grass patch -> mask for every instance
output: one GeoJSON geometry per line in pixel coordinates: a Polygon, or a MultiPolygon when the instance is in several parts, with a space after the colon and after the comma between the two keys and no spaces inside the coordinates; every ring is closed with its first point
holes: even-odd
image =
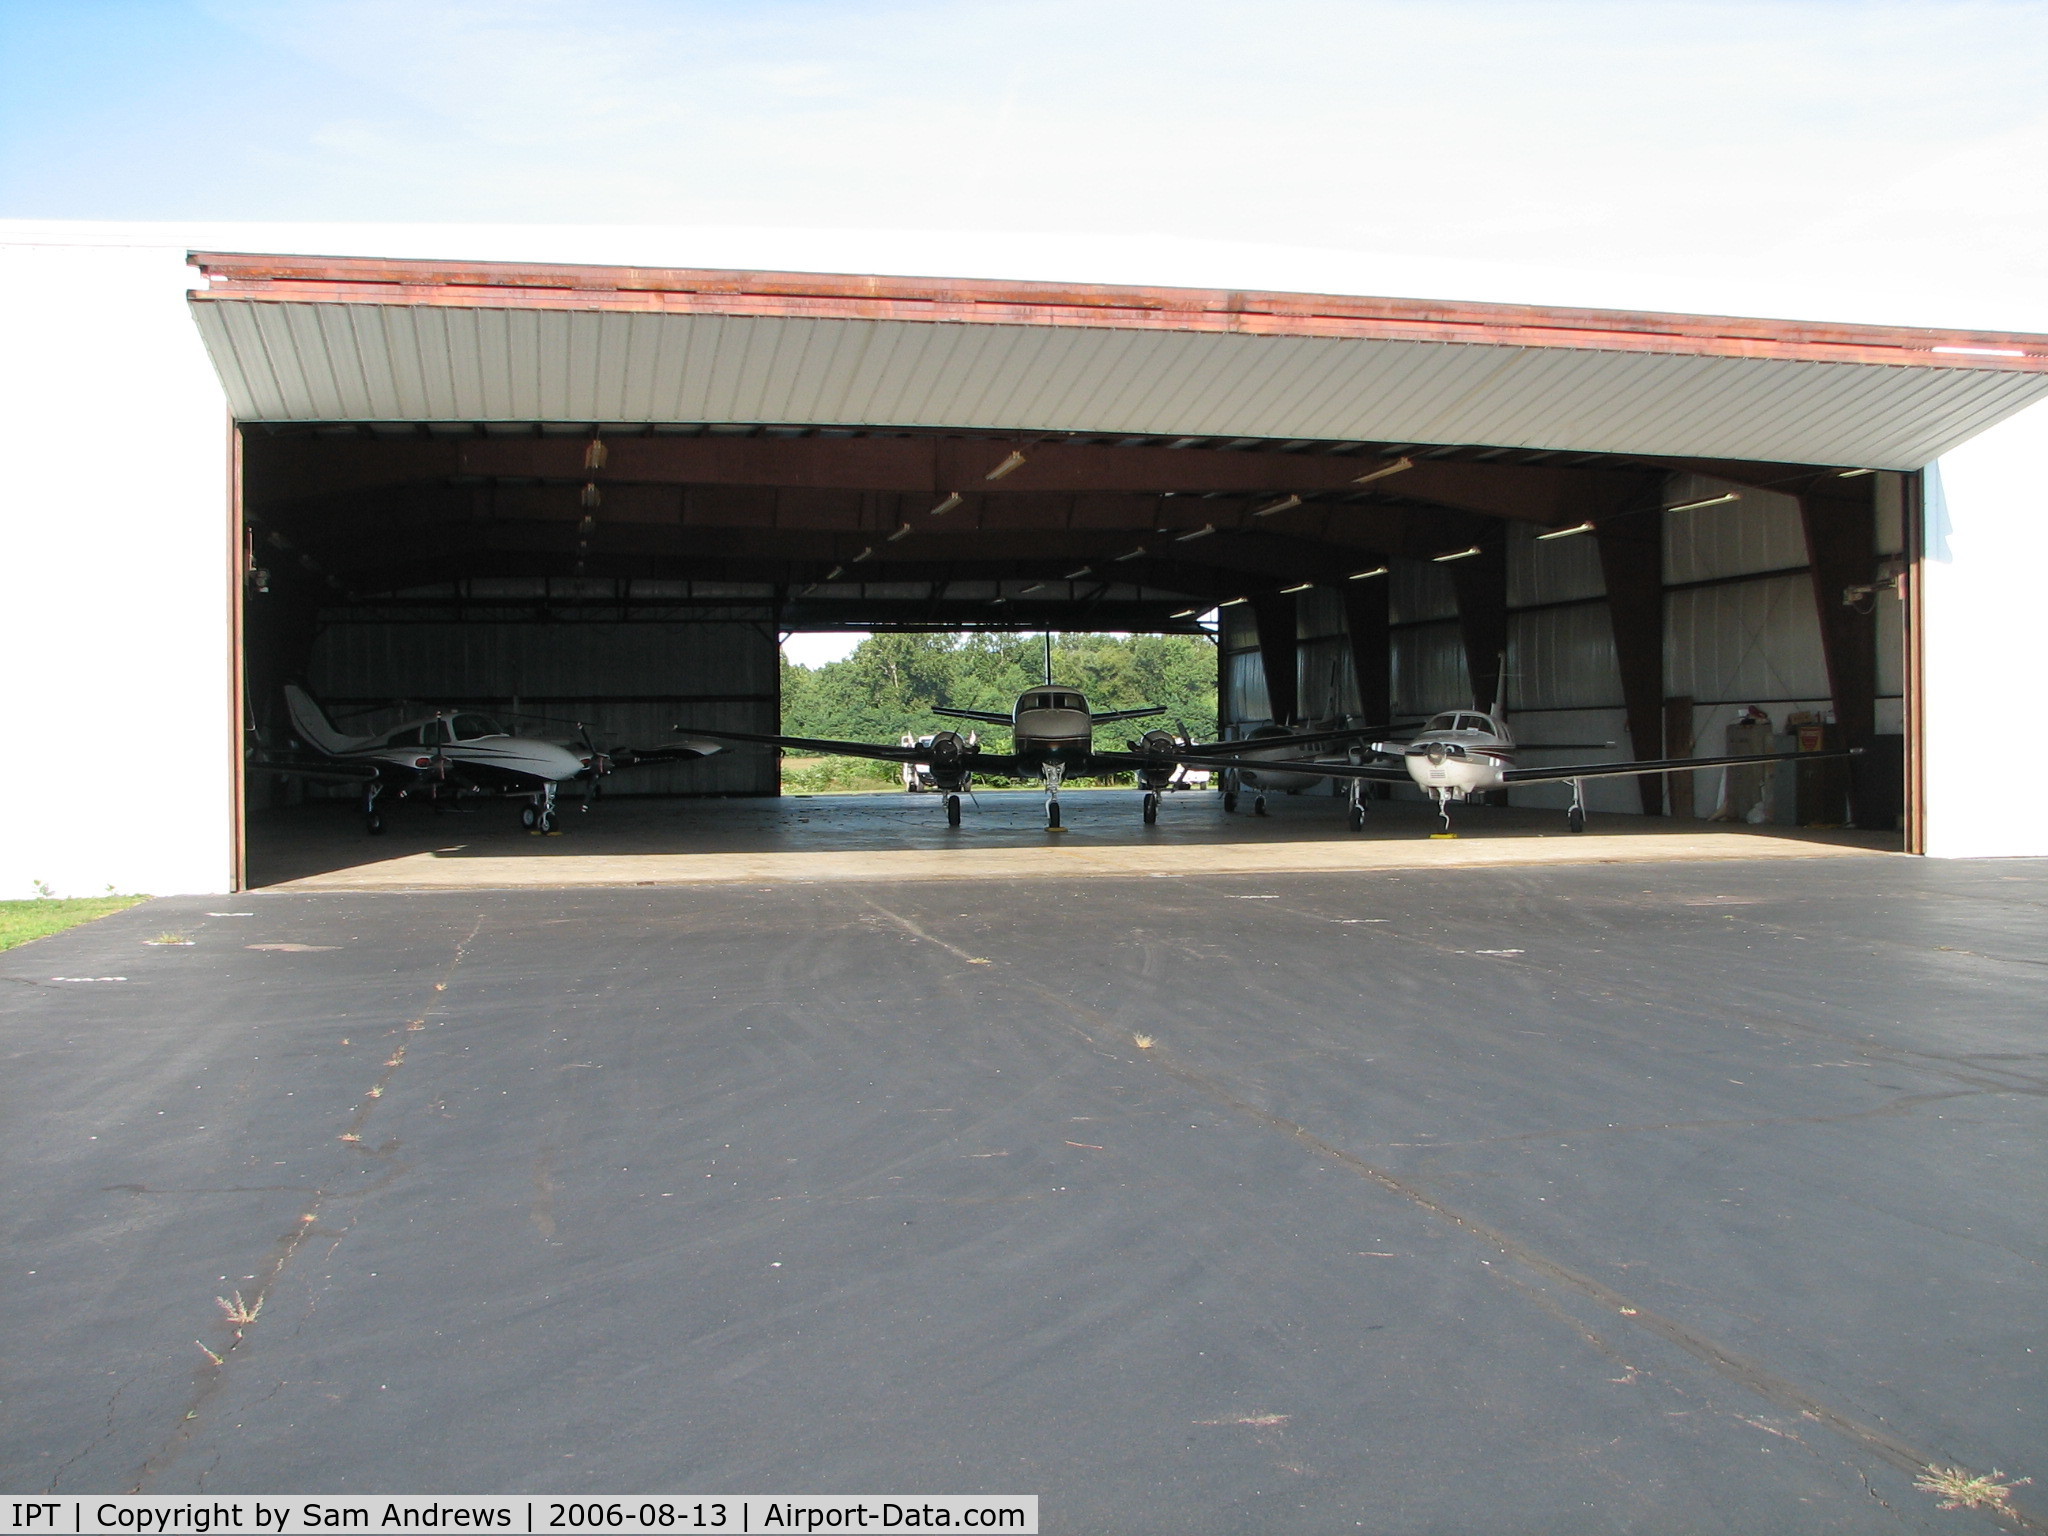
{"type": "Polygon", "coordinates": [[[901,771],[896,763],[863,758],[828,756],[785,756],[782,761],[781,781],[784,794],[832,794],[902,789],[901,771]]]}
{"type": "Polygon", "coordinates": [[[149,898],[142,896],[107,896],[91,898],[50,898],[31,900],[0,901],[0,950],[4,950],[134,906],[149,898]]]}

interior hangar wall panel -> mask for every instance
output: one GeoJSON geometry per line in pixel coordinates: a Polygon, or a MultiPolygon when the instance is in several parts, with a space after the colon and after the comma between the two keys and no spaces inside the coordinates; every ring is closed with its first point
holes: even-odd
{"type": "Polygon", "coordinates": [[[1394,711],[1397,715],[1426,715],[1471,704],[1471,686],[1460,632],[1455,622],[1398,629],[1392,635],[1392,691],[1394,711]]]}
{"type": "MultiPolygon", "coordinates": [[[[405,698],[427,708],[460,699],[488,712],[518,710],[562,723],[509,719],[504,723],[518,735],[568,735],[577,721],[590,722],[604,745],[651,747],[673,742],[675,725],[771,732],[778,729],[778,651],[773,639],[752,625],[711,623],[391,624],[370,622],[328,624],[315,643],[307,682],[323,698],[405,698]],[[630,701],[658,696],[742,696],[736,702],[676,703],[630,701]]],[[[695,763],[653,766],[622,773],[609,787],[620,793],[774,793],[778,777],[771,754],[729,751],[695,763]]]]}
{"type": "Polygon", "coordinates": [[[1539,540],[1537,527],[1524,522],[1507,523],[1507,601],[1511,608],[1605,596],[1605,588],[1597,541],[1589,535],[1539,540]]]}
{"type": "Polygon", "coordinates": [[[1348,642],[1344,636],[1325,636],[1301,642],[1298,651],[1298,694],[1301,717],[1306,720],[1325,720],[1354,713],[1359,707],[1348,642]]]}
{"type": "Polygon", "coordinates": [[[1603,602],[1509,614],[1507,704],[1511,718],[1521,711],[1620,707],[1624,700],[1609,611],[1603,602]]]}
{"type": "Polygon", "coordinates": [[[1269,721],[1272,711],[1260,653],[1254,650],[1229,654],[1224,658],[1223,679],[1222,719],[1229,723],[1269,721]]]}
{"type": "Polygon", "coordinates": [[[1963,368],[1907,368],[1546,347],[1052,326],[201,299],[192,308],[238,417],[246,421],[483,420],[794,422],[1457,443],[1911,468],[2048,393],[2048,375],[1963,368]]]}
{"type": "Polygon", "coordinates": [[[1432,562],[1396,558],[1390,561],[1389,617],[1396,625],[1455,617],[1457,610],[1455,590],[1449,573],[1443,565],[1432,562]]]}
{"type": "Polygon", "coordinates": [[[1784,570],[1805,566],[1809,558],[1797,499],[1785,494],[1736,485],[1707,477],[1687,474],[1673,477],[1666,490],[1666,504],[1674,506],[1739,491],[1741,501],[1686,511],[1669,511],[1664,516],[1664,581],[1678,584],[1771,570],[1784,570]]]}
{"type": "Polygon", "coordinates": [[[1810,580],[1801,574],[1670,592],[1666,602],[1666,696],[1689,696],[1704,704],[1826,697],[1830,691],[1810,580]]]}

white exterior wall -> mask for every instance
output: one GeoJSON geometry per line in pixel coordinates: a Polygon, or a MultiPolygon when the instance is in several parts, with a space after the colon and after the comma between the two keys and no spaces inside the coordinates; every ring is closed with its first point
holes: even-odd
{"type": "Polygon", "coordinates": [[[0,735],[13,791],[0,850],[0,899],[30,897],[38,881],[59,895],[227,892],[232,877],[234,727],[231,692],[228,422],[224,396],[183,301],[191,282],[182,247],[0,245],[0,430],[8,472],[0,487],[0,546],[6,553],[0,632],[5,698],[0,735]]]}
{"type": "Polygon", "coordinates": [[[1944,456],[1927,475],[1923,611],[1926,852],[1942,857],[2048,856],[2048,796],[2041,788],[2041,765],[2048,764],[2048,718],[2041,700],[2048,603],[2041,584],[2048,578],[2048,407],[2037,406],[1944,456]]]}

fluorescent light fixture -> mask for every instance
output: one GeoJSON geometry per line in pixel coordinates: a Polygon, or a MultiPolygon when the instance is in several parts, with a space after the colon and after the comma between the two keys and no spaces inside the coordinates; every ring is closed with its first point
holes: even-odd
{"type": "Polygon", "coordinates": [[[1350,580],[1359,580],[1389,575],[1389,567],[1383,565],[1377,567],[1353,573],[1346,579],[1350,580]]]}
{"type": "Polygon", "coordinates": [[[1170,617],[1178,619],[1179,618],[1198,617],[1201,611],[1195,607],[1175,612],[1170,617]]]}
{"type": "Polygon", "coordinates": [[[835,565],[822,580],[828,582],[835,580],[844,574],[844,565],[835,565]]]}
{"type": "Polygon", "coordinates": [[[1853,478],[1873,474],[1878,471],[1871,468],[1852,468],[1838,472],[1838,478],[1853,478]]]}
{"type": "Polygon", "coordinates": [[[948,493],[946,498],[933,507],[928,515],[936,516],[945,514],[961,505],[963,498],[959,492],[948,493]]]}
{"type": "Polygon", "coordinates": [[[1023,588],[1018,595],[1028,595],[1045,589],[1046,583],[1039,582],[1023,588]]]}
{"type": "Polygon", "coordinates": [[[1213,524],[1206,524],[1201,528],[1189,533],[1177,536],[1175,542],[1188,542],[1208,536],[1217,531],[1213,524]]]}
{"type": "Polygon", "coordinates": [[[1302,498],[1298,495],[1290,495],[1267,506],[1254,510],[1251,515],[1255,517],[1264,517],[1297,507],[1302,504],[1302,498]]]}
{"type": "Polygon", "coordinates": [[[2023,350],[1999,348],[1959,346],[1935,346],[1931,350],[1936,353],[1958,355],[2024,358],[2027,354],[2023,350]]]}
{"type": "Polygon", "coordinates": [[[1482,553],[1482,548],[1476,545],[1460,550],[1446,553],[1432,558],[1435,563],[1446,563],[1476,556],[1482,553]]]}
{"type": "Polygon", "coordinates": [[[1000,480],[1026,463],[1026,457],[1023,453],[1013,450],[998,464],[986,474],[985,479],[989,481],[1000,480]]]}
{"type": "Polygon", "coordinates": [[[602,499],[601,491],[595,482],[587,482],[580,492],[580,504],[587,508],[594,508],[601,505],[602,499]]]}
{"type": "Polygon", "coordinates": [[[1314,582],[1304,582],[1297,585],[1281,589],[1283,594],[1296,593],[1312,589],[1314,582]]]}
{"type": "Polygon", "coordinates": [[[1590,532],[1594,530],[1594,523],[1589,520],[1573,526],[1555,529],[1536,535],[1537,541],[1548,541],[1590,532]]]}
{"type": "Polygon", "coordinates": [[[1146,554],[1146,548],[1142,545],[1125,554],[1115,557],[1113,563],[1124,563],[1142,557],[1146,554]]]}
{"type": "Polygon", "coordinates": [[[1239,605],[1249,602],[1249,598],[1245,597],[1237,597],[1227,600],[1225,600],[1217,604],[1218,608],[1239,605]]]}
{"type": "Polygon", "coordinates": [[[901,525],[887,537],[886,542],[897,542],[906,537],[913,531],[912,525],[906,523],[901,525]]]}
{"type": "Polygon", "coordinates": [[[991,599],[991,606],[997,606],[1006,605],[1009,601],[1008,597],[998,596],[991,599]]]}
{"type": "Polygon", "coordinates": [[[1386,465],[1354,479],[1351,483],[1355,485],[1363,485],[1411,469],[1414,463],[1410,458],[1402,457],[1390,465],[1386,465]]]}
{"type": "Polygon", "coordinates": [[[1061,579],[1070,581],[1079,579],[1092,574],[1092,567],[1085,565],[1066,574],[1061,579]]]}
{"type": "Polygon", "coordinates": [[[872,546],[863,549],[860,553],[853,557],[850,563],[861,563],[871,558],[875,552],[872,546]]]}
{"type": "Polygon", "coordinates": [[[1741,492],[1729,492],[1721,495],[1666,507],[1665,511],[1677,512],[1695,510],[1717,505],[1738,502],[1741,498],[1741,492]]]}

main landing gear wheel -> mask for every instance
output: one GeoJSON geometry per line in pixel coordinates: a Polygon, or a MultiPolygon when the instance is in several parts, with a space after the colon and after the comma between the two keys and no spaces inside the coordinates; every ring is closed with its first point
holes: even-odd
{"type": "Polygon", "coordinates": [[[948,794],[945,798],[945,807],[947,822],[950,827],[957,827],[961,825],[962,815],[960,797],[955,794],[948,794]]]}
{"type": "Polygon", "coordinates": [[[523,807],[520,814],[521,827],[529,831],[535,830],[540,819],[540,812],[537,806],[529,804],[523,807]]]}
{"type": "Polygon", "coordinates": [[[1226,813],[1233,813],[1237,810],[1239,797],[1235,790],[1226,790],[1222,797],[1222,807],[1226,813]]]}
{"type": "Polygon", "coordinates": [[[373,810],[367,814],[365,824],[368,835],[380,835],[384,830],[384,823],[381,813],[373,810]]]}
{"type": "Polygon", "coordinates": [[[1262,817],[1268,815],[1265,795],[1261,794],[1255,797],[1253,804],[1253,815],[1262,817]]]}
{"type": "Polygon", "coordinates": [[[1143,798],[1142,814],[1144,823],[1149,825],[1157,823],[1160,800],[1158,794],[1148,791],[1143,798]]]}
{"type": "Polygon", "coordinates": [[[1586,818],[1584,809],[1579,806],[1573,806],[1568,811],[1568,828],[1573,833],[1581,833],[1585,830],[1586,818]]]}

